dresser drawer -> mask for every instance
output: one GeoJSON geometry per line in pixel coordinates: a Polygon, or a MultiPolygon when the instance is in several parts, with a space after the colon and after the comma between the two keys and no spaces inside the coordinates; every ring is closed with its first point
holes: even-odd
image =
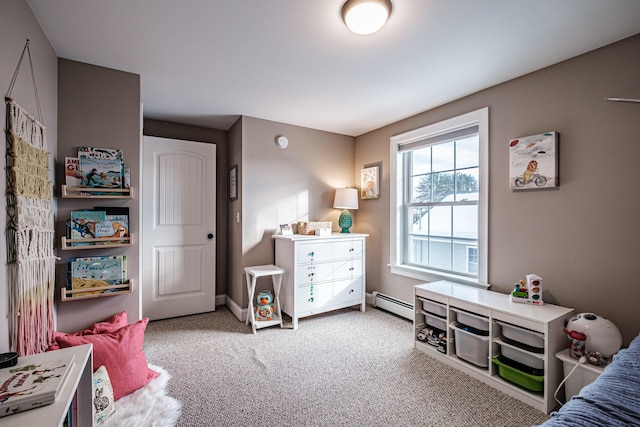
{"type": "Polygon", "coordinates": [[[301,244],[297,247],[297,255],[298,263],[322,262],[342,259],[355,258],[361,258],[363,255],[363,240],[358,239],[350,240],[328,242],[316,242],[301,244]]]}
{"type": "Polygon", "coordinates": [[[296,283],[300,286],[304,286],[313,283],[318,283],[361,276],[363,273],[363,259],[348,259],[338,261],[319,263],[298,265],[296,268],[296,283]]]}
{"type": "Polygon", "coordinates": [[[362,303],[363,293],[363,289],[362,276],[352,280],[342,280],[299,287],[296,296],[296,305],[299,313],[303,314],[307,312],[319,311],[320,310],[324,311],[328,308],[336,306],[341,306],[345,307],[362,303]]]}

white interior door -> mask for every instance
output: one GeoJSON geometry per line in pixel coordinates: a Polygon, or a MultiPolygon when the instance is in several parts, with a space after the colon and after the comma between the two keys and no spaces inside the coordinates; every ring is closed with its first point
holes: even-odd
{"type": "Polygon", "coordinates": [[[216,146],[211,144],[155,137],[144,136],[141,192],[142,212],[141,226],[142,276],[142,314],[152,320],[206,312],[215,310],[215,290],[216,240],[215,236],[216,170],[216,146]]]}

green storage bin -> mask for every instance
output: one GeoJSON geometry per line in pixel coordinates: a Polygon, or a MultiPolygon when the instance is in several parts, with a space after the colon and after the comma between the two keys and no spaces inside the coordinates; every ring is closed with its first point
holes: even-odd
{"type": "Polygon", "coordinates": [[[509,365],[507,360],[502,357],[496,357],[491,360],[498,368],[498,372],[501,377],[522,387],[531,391],[538,392],[542,392],[544,389],[544,375],[535,375],[529,374],[509,365]]]}

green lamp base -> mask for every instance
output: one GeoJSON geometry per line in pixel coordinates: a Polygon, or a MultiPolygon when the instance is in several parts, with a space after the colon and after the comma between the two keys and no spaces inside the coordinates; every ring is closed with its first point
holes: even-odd
{"type": "Polygon", "coordinates": [[[341,214],[339,218],[338,223],[339,227],[341,227],[341,233],[350,233],[349,229],[352,225],[352,218],[348,210],[344,209],[341,214]]]}

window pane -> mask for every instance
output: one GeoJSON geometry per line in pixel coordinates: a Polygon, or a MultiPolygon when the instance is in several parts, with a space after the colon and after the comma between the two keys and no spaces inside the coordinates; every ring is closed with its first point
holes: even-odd
{"type": "Polygon", "coordinates": [[[454,169],[454,151],[455,143],[453,141],[445,143],[439,144],[432,146],[432,164],[433,172],[446,171],[450,171],[454,169]]]}
{"type": "Polygon", "coordinates": [[[409,211],[409,217],[412,222],[411,225],[411,234],[418,234],[427,235],[429,232],[429,218],[428,213],[429,209],[425,208],[410,208],[409,211]]]}
{"type": "Polygon", "coordinates": [[[452,265],[452,245],[453,243],[451,239],[433,238],[430,241],[430,257],[429,261],[431,267],[444,270],[453,270],[452,265]]]}
{"type": "Polygon", "coordinates": [[[429,242],[428,238],[419,236],[410,236],[409,241],[409,250],[407,262],[411,264],[415,264],[425,266],[429,266],[429,242]]]}
{"type": "Polygon", "coordinates": [[[456,206],[452,207],[453,213],[453,236],[459,238],[470,239],[477,243],[478,230],[477,217],[478,213],[478,209],[477,205],[472,205],[470,206],[456,206]]]}
{"type": "Polygon", "coordinates": [[[429,232],[430,236],[444,237],[448,238],[452,236],[452,206],[434,206],[429,211],[429,232]]]}
{"type": "Polygon", "coordinates": [[[477,134],[457,141],[456,144],[456,168],[459,169],[479,166],[479,138],[477,134]]]}
{"type": "Polygon", "coordinates": [[[412,187],[411,200],[413,203],[418,202],[430,202],[431,200],[432,189],[431,188],[431,174],[427,175],[414,176],[412,179],[412,187]]]}
{"type": "Polygon", "coordinates": [[[478,192],[479,170],[476,166],[476,168],[465,169],[456,171],[456,201],[465,200],[478,200],[478,192]]]}
{"type": "Polygon", "coordinates": [[[431,172],[431,147],[425,147],[412,151],[412,175],[418,175],[425,174],[431,172]]]}
{"type": "Polygon", "coordinates": [[[443,172],[443,173],[432,174],[433,184],[433,193],[432,197],[434,202],[449,201],[453,201],[455,197],[453,197],[455,190],[453,179],[454,179],[454,173],[450,172],[443,172]]]}

